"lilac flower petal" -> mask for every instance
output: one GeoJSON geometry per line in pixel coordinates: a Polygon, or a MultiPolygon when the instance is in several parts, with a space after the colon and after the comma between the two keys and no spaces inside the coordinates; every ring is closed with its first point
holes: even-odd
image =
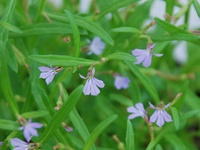
{"type": "Polygon", "coordinates": [[[171,116],[164,110],[163,111],[163,117],[166,122],[171,122],[172,120],[171,116]]]}
{"type": "Polygon", "coordinates": [[[23,133],[25,138],[27,142],[29,142],[31,138],[31,135],[29,129],[27,127],[25,128],[23,133]]]}
{"type": "Polygon", "coordinates": [[[123,77],[118,75],[114,77],[116,78],[115,79],[114,84],[117,89],[119,89],[124,88],[124,89],[128,88],[130,80],[128,77],[123,77]]]}
{"type": "Polygon", "coordinates": [[[157,120],[158,116],[158,110],[156,110],[150,118],[150,122],[155,122],[157,120]]]}
{"type": "Polygon", "coordinates": [[[87,78],[82,75],[80,73],[79,75],[82,79],[86,79],[87,78]]]}
{"type": "Polygon", "coordinates": [[[136,57],[137,61],[138,62],[134,62],[134,64],[140,64],[143,60],[144,62],[145,57],[146,59],[146,53],[145,55],[141,55],[136,57]]]}
{"type": "Polygon", "coordinates": [[[91,86],[91,95],[94,96],[98,95],[100,92],[100,91],[97,86],[93,83],[91,86]]]}
{"type": "Polygon", "coordinates": [[[91,86],[90,88],[91,84],[91,79],[88,79],[86,82],[86,83],[83,90],[84,95],[89,95],[90,93],[91,86]]]}
{"type": "Polygon", "coordinates": [[[136,56],[145,55],[146,54],[146,50],[140,49],[134,49],[136,50],[132,50],[132,55],[136,56]]]}
{"type": "Polygon", "coordinates": [[[12,150],[30,150],[26,147],[17,147],[12,150]]]}
{"type": "Polygon", "coordinates": [[[0,146],[1,146],[3,142],[0,142],[0,146]]]}
{"type": "Polygon", "coordinates": [[[136,108],[132,106],[131,106],[127,108],[127,112],[131,113],[133,114],[129,115],[128,119],[129,118],[130,119],[134,119],[136,117],[142,116],[140,117],[144,118],[146,114],[142,103],[137,103],[136,106],[136,108]]]}
{"type": "Polygon", "coordinates": [[[38,133],[36,129],[34,128],[30,128],[32,127],[28,128],[28,131],[31,136],[38,136],[38,133]]]}
{"type": "Polygon", "coordinates": [[[43,66],[37,68],[42,72],[47,72],[52,70],[52,68],[43,66]]]}
{"type": "Polygon", "coordinates": [[[145,111],[144,107],[142,103],[138,103],[135,105],[137,109],[145,113],[145,111]]]}
{"type": "Polygon", "coordinates": [[[11,138],[11,145],[15,147],[17,146],[21,146],[28,145],[27,143],[17,138],[13,138],[12,140],[11,138]]]}
{"type": "Polygon", "coordinates": [[[132,113],[137,113],[138,111],[135,107],[131,106],[127,108],[127,112],[132,113]]]}
{"type": "Polygon", "coordinates": [[[43,125],[39,123],[34,123],[36,122],[32,123],[34,122],[30,122],[29,125],[34,128],[41,128],[43,125]]]}
{"type": "Polygon", "coordinates": [[[158,118],[156,123],[160,128],[164,123],[164,119],[162,115],[161,113],[160,115],[161,111],[159,111],[158,118]]]}
{"type": "Polygon", "coordinates": [[[140,116],[139,114],[132,114],[128,116],[129,121],[131,119],[133,119],[140,116]]]}
{"type": "Polygon", "coordinates": [[[102,53],[104,48],[105,48],[105,43],[101,41],[100,37],[94,37],[93,41],[90,43],[90,51],[95,54],[98,55],[102,53]]]}
{"type": "Polygon", "coordinates": [[[66,126],[65,129],[67,132],[72,132],[73,130],[73,128],[69,126],[66,126]]]}
{"type": "Polygon", "coordinates": [[[50,76],[50,75],[52,71],[48,71],[50,72],[42,72],[39,77],[39,78],[43,78],[44,79],[50,76]]]}
{"type": "Polygon", "coordinates": [[[94,77],[92,79],[94,84],[99,87],[102,88],[105,86],[104,82],[94,77]]]}
{"type": "Polygon", "coordinates": [[[95,68],[93,68],[92,71],[92,75],[96,74],[95,73],[95,68]]]}
{"type": "Polygon", "coordinates": [[[102,42],[100,37],[95,36],[91,44],[91,45],[95,45],[97,48],[98,49],[104,49],[105,47],[105,46],[104,42],[102,42]]]}
{"type": "Polygon", "coordinates": [[[164,109],[168,108],[171,104],[172,103],[168,103],[168,104],[164,106],[164,109]]]}
{"type": "Polygon", "coordinates": [[[154,109],[156,109],[156,107],[154,105],[149,102],[150,107],[154,109]]]}
{"type": "Polygon", "coordinates": [[[47,85],[51,82],[52,82],[53,79],[56,73],[54,72],[52,72],[45,80],[47,84],[47,85]]]}
{"type": "Polygon", "coordinates": [[[153,53],[154,56],[159,57],[163,56],[163,54],[161,54],[153,53]]]}
{"type": "Polygon", "coordinates": [[[145,58],[142,64],[144,67],[149,67],[151,63],[152,59],[152,53],[147,53],[145,58]]]}
{"type": "Polygon", "coordinates": [[[156,44],[150,44],[152,45],[148,45],[148,49],[153,50],[156,44]]]}

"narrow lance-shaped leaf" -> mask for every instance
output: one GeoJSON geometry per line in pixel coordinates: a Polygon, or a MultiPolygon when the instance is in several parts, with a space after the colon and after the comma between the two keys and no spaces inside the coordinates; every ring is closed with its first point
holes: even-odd
{"type": "Polygon", "coordinates": [[[8,120],[2,119],[0,119],[0,129],[3,130],[12,130],[10,131],[18,130],[19,126],[19,124],[15,121],[8,120]]]}
{"type": "Polygon", "coordinates": [[[136,58],[132,55],[127,53],[121,52],[115,52],[117,53],[110,54],[104,58],[108,59],[106,60],[122,60],[134,62],[136,61],[136,58]]]}
{"type": "Polygon", "coordinates": [[[76,23],[72,14],[67,10],[65,10],[65,12],[68,18],[69,22],[71,25],[73,33],[74,41],[74,45],[75,57],[78,57],[80,53],[80,34],[76,23]]]}
{"type": "Polygon", "coordinates": [[[138,78],[143,84],[146,89],[152,97],[156,104],[157,103],[158,105],[159,101],[159,97],[158,94],[156,90],[153,86],[152,84],[146,76],[141,72],[140,71],[133,63],[126,61],[125,62],[127,65],[131,70],[138,78]]]}
{"type": "Polygon", "coordinates": [[[13,32],[21,34],[22,33],[22,29],[21,31],[18,27],[16,27],[10,24],[0,20],[0,26],[1,26],[6,29],[13,32]]]}
{"type": "MultiPolygon", "coordinates": [[[[8,3],[6,8],[5,9],[1,18],[2,21],[6,23],[10,23],[14,10],[15,10],[16,0],[11,0],[6,2],[8,3]]],[[[8,30],[6,28],[0,27],[0,53],[2,50],[3,52],[8,39],[8,30]]]]}
{"type": "Polygon", "coordinates": [[[193,3],[197,13],[200,18],[200,5],[198,1],[199,0],[193,0],[193,3]]]}
{"type": "Polygon", "coordinates": [[[36,22],[39,22],[40,19],[44,8],[46,4],[46,1],[48,0],[41,0],[39,4],[38,10],[36,18],[36,22]]]}
{"type": "Polygon", "coordinates": [[[92,146],[99,135],[103,130],[117,118],[117,115],[112,115],[114,116],[111,116],[100,123],[94,130],[91,134],[84,146],[83,150],[89,150],[91,146],[92,146]]]}
{"type": "Polygon", "coordinates": [[[22,117],[27,118],[34,118],[43,117],[48,115],[48,112],[47,111],[39,110],[38,111],[34,111],[28,112],[21,114],[22,117]]]}
{"type": "Polygon", "coordinates": [[[130,121],[131,120],[127,120],[127,125],[126,136],[126,140],[125,138],[126,142],[126,150],[134,150],[134,136],[133,127],[130,121]]]}
{"type": "Polygon", "coordinates": [[[83,86],[80,86],[76,88],[71,94],[68,99],[62,106],[58,111],[53,117],[49,123],[48,124],[45,130],[41,136],[40,141],[41,144],[44,144],[45,141],[48,140],[48,139],[55,131],[60,125],[61,127],[61,123],[68,115],[73,109],[77,103],[80,98],[82,94],[82,92],[83,86]]]}
{"type": "Polygon", "coordinates": [[[1,89],[6,101],[8,102],[9,106],[13,112],[13,114],[17,116],[19,113],[17,104],[12,91],[11,86],[11,85],[8,72],[8,68],[6,64],[4,63],[1,64],[1,69],[4,71],[1,71],[0,75],[0,79],[1,89]]]}
{"type": "MultiPolygon", "coordinates": [[[[59,23],[40,23],[36,24],[28,25],[20,27],[20,31],[21,29],[22,33],[9,33],[9,37],[13,38],[20,37],[28,37],[32,36],[47,35],[59,35],[72,34],[72,29],[70,25],[69,24],[59,23]]],[[[86,30],[80,29],[80,34],[83,35],[87,34],[86,30]]]]}
{"type": "Polygon", "coordinates": [[[168,38],[172,40],[174,39],[175,40],[184,40],[191,41],[200,39],[200,36],[195,35],[188,32],[183,29],[180,28],[173,25],[158,18],[155,18],[157,24],[162,27],[162,28],[170,33],[169,37],[168,38]]]}
{"type": "Polygon", "coordinates": [[[179,128],[179,117],[177,109],[174,107],[170,107],[170,109],[172,113],[173,121],[176,129],[178,130],[179,128]]]}
{"type": "Polygon", "coordinates": [[[77,66],[88,66],[94,64],[96,61],[91,60],[87,59],[74,57],[70,56],[56,55],[33,55],[31,56],[30,57],[30,58],[38,62],[43,63],[47,65],[58,66],[68,67],[77,66]]]}
{"type": "Polygon", "coordinates": [[[109,6],[108,6],[103,10],[101,12],[99,15],[100,16],[97,16],[98,19],[102,17],[108,13],[119,9],[120,8],[124,7],[140,0],[127,0],[125,1],[118,1],[109,6]]]}
{"type": "MultiPolygon", "coordinates": [[[[75,21],[78,26],[88,30],[89,31],[95,34],[96,35],[97,35],[110,44],[113,45],[114,43],[112,39],[108,33],[101,27],[96,23],[95,23],[92,21],[86,18],[85,18],[78,16],[74,16],[75,21]]],[[[67,22],[68,24],[69,20],[67,17],[61,15],[57,15],[51,14],[48,13],[47,15],[51,18],[62,22],[67,22]]]]}
{"type": "MultiPolygon", "coordinates": [[[[71,113],[69,115],[70,119],[77,131],[78,131],[84,142],[86,142],[90,135],[90,134],[85,124],[82,119],[78,113],[76,109],[73,109],[71,113]]],[[[93,144],[92,149],[92,150],[96,148],[95,147],[93,144]]]]}
{"type": "Polygon", "coordinates": [[[138,34],[142,32],[136,28],[132,27],[120,27],[118,28],[114,28],[110,31],[115,32],[123,32],[134,33],[138,33],[138,34]]]}
{"type": "Polygon", "coordinates": [[[44,90],[45,89],[42,89],[39,85],[39,84],[33,82],[32,85],[32,93],[34,97],[36,102],[42,109],[42,110],[47,111],[48,111],[51,116],[54,114],[54,111],[51,103],[47,95],[44,90]]]}

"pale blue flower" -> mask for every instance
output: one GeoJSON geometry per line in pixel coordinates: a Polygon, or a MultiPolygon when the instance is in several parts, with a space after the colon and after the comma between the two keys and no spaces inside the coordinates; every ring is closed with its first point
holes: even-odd
{"type": "Polygon", "coordinates": [[[164,110],[170,106],[170,103],[165,106],[157,107],[156,107],[149,102],[151,108],[156,109],[156,110],[150,118],[150,122],[156,122],[156,123],[159,127],[163,126],[165,122],[172,122],[172,120],[171,116],[164,110]]]}
{"type": "Polygon", "coordinates": [[[31,122],[31,119],[29,119],[28,122],[25,122],[24,125],[19,128],[19,130],[23,130],[23,133],[25,138],[27,142],[29,142],[32,136],[38,136],[38,133],[36,129],[39,128],[41,128],[43,125],[39,123],[35,122],[31,122]]]}
{"type": "Polygon", "coordinates": [[[134,63],[136,64],[140,64],[141,62],[144,67],[149,67],[151,64],[152,59],[152,55],[159,57],[163,56],[163,54],[157,54],[153,52],[153,51],[155,44],[151,45],[153,44],[148,44],[147,49],[136,49],[132,51],[132,56],[133,54],[136,58],[138,60],[134,63]]]}
{"type": "Polygon", "coordinates": [[[124,77],[119,75],[114,76],[115,79],[114,84],[115,86],[118,90],[123,88],[124,89],[128,88],[130,80],[128,77],[124,77]]]}
{"type": "Polygon", "coordinates": [[[0,142],[0,146],[1,146],[3,142],[0,142]]]}
{"type": "Polygon", "coordinates": [[[128,119],[133,119],[137,117],[140,117],[145,118],[146,116],[146,112],[142,103],[137,103],[134,108],[134,106],[131,106],[127,108],[127,112],[131,113],[128,117],[128,119]]]}
{"type": "Polygon", "coordinates": [[[91,94],[92,96],[96,96],[100,93],[100,89],[99,91],[98,86],[99,88],[103,88],[105,86],[104,82],[94,77],[95,71],[94,67],[93,69],[89,71],[87,77],[85,77],[80,74],[78,75],[83,79],[87,79],[86,83],[83,89],[83,93],[86,95],[90,95],[91,94]]]}
{"type": "Polygon", "coordinates": [[[105,47],[105,43],[102,41],[100,37],[95,36],[92,41],[92,42],[89,40],[87,40],[90,45],[89,46],[89,50],[88,55],[91,55],[92,53],[96,55],[98,55],[102,54],[103,51],[105,47]]]}
{"type": "Polygon", "coordinates": [[[40,78],[46,79],[45,80],[47,84],[47,85],[51,82],[52,82],[53,79],[56,74],[64,68],[60,67],[55,67],[49,66],[51,67],[42,66],[40,67],[38,67],[41,72],[41,73],[39,77],[40,78]]]}
{"type": "Polygon", "coordinates": [[[11,138],[11,145],[16,148],[12,149],[14,150],[29,150],[28,145],[29,144],[17,138],[13,138],[12,140],[11,138]]]}

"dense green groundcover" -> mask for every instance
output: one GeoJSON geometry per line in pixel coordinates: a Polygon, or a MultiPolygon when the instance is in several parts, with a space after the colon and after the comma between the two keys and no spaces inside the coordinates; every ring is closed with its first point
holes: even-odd
{"type": "Polygon", "coordinates": [[[150,15],[150,10],[155,9],[153,3],[158,0],[92,0],[88,12],[80,12],[80,0],[64,0],[60,8],[56,7],[47,0],[0,0],[0,141],[3,142],[0,149],[5,150],[13,149],[18,146],[12,143],[12,139],[18,138],[33,147],[20,149],[67,150],[152,150],[196,150],[200,149],[200,121],[200,52],[200,28],[189,29],[190,10],[194,9],[196,14],[200,19],[200,5],[198,0],[189,0],[184,3],[173,0],[160,0],[164,3],[165,11],[163,18],[150,15]],[[153,56],[149,67],[145,67],[141,64],[135,64],[139,58],[132,55],[132,50],[149,48],[152,44],[156,44],[153,50],[154,53],[165,54],[161,57],[153,56]],[[149,102],[155,106],[166,105],[170,102],[169,107],[161,111],[169,113],[173,121],[166,122],[160,127],[154,122],[149,121],[155,110],[149,107],[149,102]],[[100,88],[100,94],[85,95],[83,91],[85,85],[90,79],[94,82],[92,71],[95,67],[95,73],[94,77],[104,82],[105,86],[100,88]],[[20,127],[24,125],[30,119],[43,125],[37,129],[38,136],[34,136],[27,142],[20,127]],[[95,37],[99,37],[105,45],[104,52],[98,55],[93,54],[87,55],[90,49],[88,40],[92,41],[95,37]],[[142,113],[136,118],[129,120],[127,108],[139,104],[143,104],[149,116],[144,117],[142,113]],[[40,66],[52,67],[52,71],[56,74],[53,80],[48,85],[40,76],[40,66]],[[177,45],[184,41],[186,43],[184,48],[176,57],[182,56],[186,49],[188,59],[183,62],[178,61],[173,55],[177,45]],[[117,74],[129,78],[128,88],[117,89],[114,84],[117,74]],[[180,25],[175,24],[181,17],[185,21],[180,25]],[[88,75],[88,81],[81,79],[88,75]],[[174,9],[179,7],[179,11],[175,13],[174,9]]]}

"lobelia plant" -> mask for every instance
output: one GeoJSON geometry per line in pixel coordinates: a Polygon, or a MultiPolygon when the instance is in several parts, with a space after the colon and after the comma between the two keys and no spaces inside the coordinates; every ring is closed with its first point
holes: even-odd
{"type": "Polygon", "coordinates": [[[102,149],[125,150],[156,150],[160,149],[169,150],[175,149],[180,150],[186,149],[195,150],[200,149],[199,142],[200,138],[198,130],[200,115],[199,81],[198,83],[200,53],[198,52],[200,40],[199,28],[200,6],[198,0],[190,0],[186,2],[178,1],[160,1],[118,0],[106,1],[96,0],[88,1],[84,0],[32,1],[1,0],[0,5],[0,107],[0,149],[5,150],[11,149],[16,150],[98,150],[102,149]],[[180,63],[179,59],[183,51],[186,56],[184,63],[180,63]],[[184,40],[185,44],[180,50],[179,43],[184,40]],[[87,76],[81,75],[87,71],[87,76]],[[147,49],[139,49],[145,47],[147,49]]]}

